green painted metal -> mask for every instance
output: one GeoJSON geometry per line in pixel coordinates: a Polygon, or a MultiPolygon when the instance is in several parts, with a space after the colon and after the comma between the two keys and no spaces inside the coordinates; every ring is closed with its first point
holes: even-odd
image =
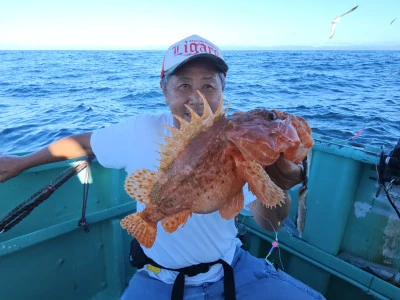
{"type": "MultiPolygon", "coordinates": [[[[322,293],[329,299],[400,299],[400,288],[385,281],[346,262],[337,257],[326,252],[306,242],[306,241],[282,231],[279,233],[280,253],[276,251],[269,259],[281,267],[287,272],[322,293]],[[353,296],[357,293],[357,297],[353,296]]],[[[275,235],[270,232],[260,229],[251,217],[239,218],[247,227],[247,249],[254,255],[261,257],[265,257],[270,249],[271,243],[275,238],[275,235]]]]}
{"type": "MultiPolygon", "coordinates": [[[[329,299],[400,299],[400,288],[341,259],[341,253],[348,252],[368,261],[400,269],[400,242],[394,231],[400,224],[393,216],[393,212],[383,196],[375,197],[377,187],[375,166],[381,150],[348,142],[315,135],[316,144],[312,152],[307,209],[306,224],[302,240],[284,228],[278,234],[280,245],[280,259],[276,250],[270,258],[284,267],[287,272],[323,293],[329,299]]],[[[83,188],[81,176],[74,176],[19,224],[7,232],[0,234],[0,265],[1,299],[118,299],[135,270],[128,263],[128,253],[130,238],[119,224],[120,219],[135,210],[135,204],[125,192],[123,186],[126,175],[124,171],[104,169],[94,161],[88,201],[87,215],[90,231],[85,233],[77,224],[81,216],[83,188]]],[[[0,184],[0,218],[24,200],[54,179],[66,168],[77,162],[70,161],[36,167],[5,183],[0,184]]],[[[251,217],[240,215],[240,221],[247,226],[247,243],[243,246],[261,258],[268,252],[275,234],[261,229],[251,217]]],[[[297,192],[296,187],[290,191],[293,200],[288,221],[294,221],[297,208],[297,192]]]]}
{"type": "MultiPolygon", "coordinates": [[[[89,225],[89,233],[77,225],[81,216],[83,193],[82,176],[76,176],[62,186],[48,199],[39,206],[20,223],[10,230],[0,235],[0,265],[1,299],[118,299],[135,270],[128,263],[128,253],[130,238],[120,227],[119,219],[135,210],[135,203],[128,197],[123,188],[125,171],[104,169],[95,162],[92,168],[92,176],[89,192],[87,208],[87,221],[89,225]]],[[[16,178],[0,185],[0,218],[17,205],[54,179],[73,162],[71,161],[32,168],[16,178]]]]}

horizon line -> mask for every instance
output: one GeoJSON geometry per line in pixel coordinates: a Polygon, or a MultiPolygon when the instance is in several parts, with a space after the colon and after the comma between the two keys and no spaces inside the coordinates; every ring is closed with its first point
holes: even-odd
{"type": "MultiPolygon", "coordinates": [[[[298,45],[278,45],[270,46],[248,45],[237,45],[231,44],[229,45],[222,45],[218,47],[223,51],[236,50],[245,50],[249,51],[256,50],[400,50],[400,44],[388,44],[384,45],[380,44],[350,45],[324,45],[320,46],[298,45]]],[[[156,46],[103,46],[99,45],[93,46],[78,46],[80,45],[68,46],[64,45],[60,46],[56,46],[52,45],[46,46],[18,45],[0,45],[0,51],[13,50],[65,50],[106,50],[119,51],[117,50],[132,51],[136,50],[145,51],[165,51],[169,48],[160,45],[156,46]]]]}

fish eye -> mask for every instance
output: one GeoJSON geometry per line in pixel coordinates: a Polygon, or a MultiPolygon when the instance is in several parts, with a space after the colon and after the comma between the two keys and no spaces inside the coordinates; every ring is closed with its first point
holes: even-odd
{"type": "Polygon", "coordinates": [[[276,115],[272,112],[269,112],[268,115],[270,121],[271,119],[271,121],[276,119],[276,115]]]}

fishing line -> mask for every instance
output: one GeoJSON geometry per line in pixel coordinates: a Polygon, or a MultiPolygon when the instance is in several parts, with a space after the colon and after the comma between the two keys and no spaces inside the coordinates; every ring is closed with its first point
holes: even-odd
{"type": "Polygon", "coordinates": [[[268,258],[275,248],[279,249],[278,250],[278,255],[279,261],[283,271],[284,271],[284,268],[281,257],[281,253],[278,241],[278,233],[274,226],[272,225],[271,221],[267,218],[263,216],[261,216],[269,222],[274,231],[275,235],[275,239],[272,243],[272,246],[269,252],[265,258],[266,261],[272,266],[273,266],[272,262],[269,261],[268,258]]]}
{"type": "MultiPolygon", "coordinates": [[[[284,268],[281,256],[281,253],[279,245],[278,236],[278,232],[270,220],[263,215],[257,211],[256,212],[257,214],[263,218],[263,219],[268,221],[275,234],[275,239],[272,243],[271,242],[272,246],[265,258],[265,261],[270,265],[275,268],[276,268],[271,261],[268,260],[268,258],[276,247],[278,250],[278,256],[281,267],[284,272],[284,268]]],[[[244,218],[248,217],[246,216],[245,216],[242,221],[244,221],[244,218]]]]}

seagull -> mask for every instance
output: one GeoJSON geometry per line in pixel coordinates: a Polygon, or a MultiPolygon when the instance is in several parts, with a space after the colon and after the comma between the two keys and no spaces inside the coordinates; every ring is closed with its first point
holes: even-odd
{"type": "Polygon", "coordinates": [[[391,26],[392,24],[392,23],[398,18],[396,18],[392,20],[390,24],[391,26]]]}
{"type": "Polygon", "coordinates": [[[340,15],[341,16],[336,17],[332,22],[332,26],[331,31],[329,38],[330,39],[332,38],[335,32],[336,23],[340,22],[342,17],[347,14],[353,12],[356,8],[357,10],[358,5],[354,7],[345,13],[340,15]]]}

